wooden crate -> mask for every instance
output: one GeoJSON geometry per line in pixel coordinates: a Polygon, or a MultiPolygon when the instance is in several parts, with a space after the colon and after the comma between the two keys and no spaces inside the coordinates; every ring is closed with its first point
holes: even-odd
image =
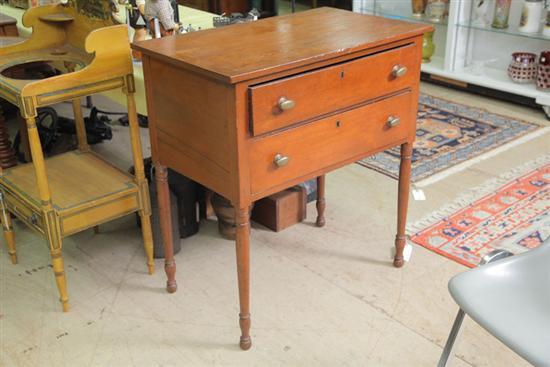
{"type": "Polygon", "coordinates": [[[273,231],[278,232],[295,224],[303,221],[306,217],[307,194],[305,188],[298,186],[293,187],[267,197],[256,202],[253,210],[251,219],[256,222],[265,226],[273,231]]]}

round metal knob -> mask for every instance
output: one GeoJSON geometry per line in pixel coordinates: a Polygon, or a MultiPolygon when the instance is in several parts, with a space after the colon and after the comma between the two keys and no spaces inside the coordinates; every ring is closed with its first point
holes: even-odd
{"type": "Polygon", "coordinates": [[[398,126],[400,123],[400,118],[398,117],[390,116],[387,121],[387,125],[391,128],[398,126]]]}
{"type": "Polygon", "coordinates": [[[281,97],[278,102],[278,105],[281,110],[285,111],[293,109],[295,106],[295,101],[288,99],[285,97],[281,97]]]}
{"type": "Polygon", "coordinates": [[[394,78],[398,78],[403,76],[406,75],[406,74],[408,70],[406,66],[400,65],[395,65],[392,70],[392,75],[394,78]]]}
{"type": "Polygon", "coordinates": [[[274,158],[274,162],[277,167],[281,167],[286,166],[289,162],[290,158],[281,154],[277,154],[274,158]]]}

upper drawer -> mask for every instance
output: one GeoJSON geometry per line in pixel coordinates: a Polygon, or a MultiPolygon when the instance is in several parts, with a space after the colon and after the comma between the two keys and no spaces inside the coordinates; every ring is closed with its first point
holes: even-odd
{"type": "Polygon", "coordinates": [[[419,56],[413,43],[404,46],[351,61],[331,66],[314,71],[254,86],[249,88],[250,98],[250,125],[254,136],[269,132],[321,115],[335,111],[358,103],[412,86],[418,77],[419,56]]]}

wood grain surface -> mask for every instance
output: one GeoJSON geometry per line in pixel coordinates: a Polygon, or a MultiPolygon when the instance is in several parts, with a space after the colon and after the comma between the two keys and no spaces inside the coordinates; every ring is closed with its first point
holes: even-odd
{"type": "Polygon", "coordinates": [[[228,199],[235,209],[236,237],[236,257],[240,306],[239,323],[241,330],[240,347],[244,350],[251,348],[250,283],[250,232],[249,209],[253,202],[311,178],[318,178],[317,223],[320,228],[326,224],[325,174],[333,170],[391,147],[402,145],[401,177],[399,183],[395,266],[402,266],[411,161],[410,152],[415,136],[421,60],[422,33],[432,27],[362,15],[336,9],[322,8],[301,13],[207,31],[143,42],[132,47],[142,51],[153,161],[157,171],[157,182],[160,206],[160,217],[166,256],[167,291],[173,292],[177,290],[176,267],[172,250],[170,201],[166,173],[168,167],[198,182],[228,199]],[[290,104],[280,102],[282,97],[292,100],[290,104]]]}
{"type": "Polygon", "coordinates": [[[333,58],[420,35],[431,28],[429,26],[364,15],[332,8],[320,8],[300,13],[265,19],[252,23],[191,33],[185,35],[141,42],[133,45],[134,49],[196,71],[232,83],[248,80],[271,74],[278,71],[294,68],[333,58]]]}

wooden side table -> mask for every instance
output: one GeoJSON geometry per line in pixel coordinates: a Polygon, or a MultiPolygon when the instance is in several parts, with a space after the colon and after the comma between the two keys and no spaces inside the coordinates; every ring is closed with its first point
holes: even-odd
{"type": "Polygon", "coordinates": [[[167,183],[167,166],[229,199],[236,209],[236,248],[240,307],[241,349],[251,348],[249,233],[250,229],[249,208],[252,202],[312,178],[319,177],[318,224],[324,224],[324,174],[333,170],[394,146],[401,146],[401,163],[399,183],[395,267],[402,267],[411,166],[412,145],[416,135],[416,122],[420,75],[422,35],[432,27],[327,8],[319,9],[201,32],[138,43],[132,47],[142,52],[147,95],[153,160],[155,166],[166,260],[167,288],[170,293],[176,291],[175,266],[172,248],[169,189],[167,183]],[[182,92],[182,85],[190,92],[182,92]],[[241,47],[245,40],[246,51],[241,47]]]}

